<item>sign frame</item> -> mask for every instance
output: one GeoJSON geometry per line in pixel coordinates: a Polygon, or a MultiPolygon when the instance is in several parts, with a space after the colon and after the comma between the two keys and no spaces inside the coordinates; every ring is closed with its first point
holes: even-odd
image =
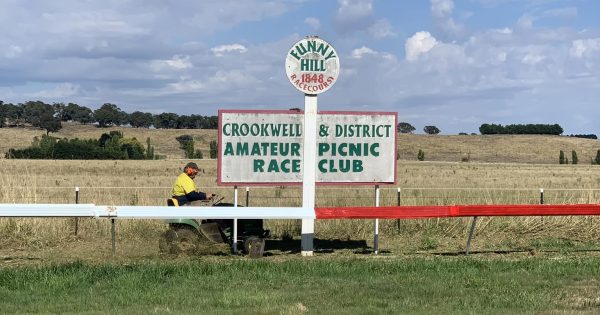
{"type": "MultiPolygon", "coordinates": [[[[285,115],[294,114],[303,115],[305,111],[299,110],[245,110],[223,109],[218,111],[218,152],[217,175],[217,182],[218,186],[299,186],[303,185],[303,181],[297,182],[224,182],[222,179],[222,129],[222,114],[226,114],[230,113],[235,114],[278,114],[285,115]]],[[[394,176],[394,182],[316,182],[316,186],[362,186],[385,185],[396,185],[398,181],[397,170],[398,134],[396,127],[398,122],[398,114],[395,112],[356,111],[355,111],[319,111],[317,115],[337,115],[376,116],[394,116],[393,135],[394,133],[394,149],[393,158],[394,164],[393,168],[394,176]]],[[[303,138],[305,134],[303,131],[303,138]]]]}

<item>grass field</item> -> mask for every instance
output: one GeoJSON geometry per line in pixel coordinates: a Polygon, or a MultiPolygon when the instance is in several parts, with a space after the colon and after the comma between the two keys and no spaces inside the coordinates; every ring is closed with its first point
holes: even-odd
{"type": "MultiPolygon", "coordinates": [[[[267,256],[259,260],[229,255],[227,247],[215,247],[211,255],[165,255],[158,252],[158,240],[167,227],[163,222],[154,220],[117,220],[116,254],[111,253],[110,224],[108,220],[80,219],[78,236],[73,235],[74,219],[0,219],[0,309],[2,313],[259,313],[275,314],[324,313],[504,314],[508,313],[591,314],[600,312],[598,263],[600,219],[593,217],[480,217],[469,258],[463,256],[470,218],[414,220],[380,220],[380,256],[372,255],[373,220],[321,220],[316,223],[315,257],[306,260],[299,257],[299,222],[292,220],[273,220],[264,222],[274,235],[267,243],[267,256]]],[[[381,205],[395,205],[398,201],[397,188],[401,188],[400,198],[403,205],[497,204],[534,204],[540,202],[540,188],[544,188],[544,202],[557,204],[600,203],[600,166],[583,164],[595,155],[597,141],[559,137],[511,137],[402,135],[399,142],[400,159],[397,163],[398,185],[381,186],[381,205]],[[582,165],[557,165],[559,149],[577,151],[582,165]],[[417,162],[414,158],[420,147],[426,152],[426,162],[417,162]],[[459,162],[466,154],[470,156],[470,163],[459,162]]],[[[108,205],[164,205],[173,181],[186,161],[173,159],[149,161],[44,161],[0,159],[0,203],[75,203],[75,186],[80,188],[80,202],[108,205]]],[[[357,206],[374,204],[375,188],[367,186],[351,187],[318,187],[317,206],[357,206]]],[[[299,187],[251,187],[249,206],[299,206],[302,200],[299,187]]],[[[203,130],[161,131],[127,129],[124,134],[142,139],[155,132],[157,153],[178,159],[179,150],[174,139],[178,134],[198,134],[207,150],[212,134],[203,130]]],[[[230,202],[234,199],[232,187],[216,187],[216,160],[197,160],[203,171],[195,182],[207,192],[217,192],[230,202]]],[[[0,129],[6,147],[27,146],[38,130],[6,136],[11,130],[0,129]]],[[[61,136],[97,138],[103,130],[79,126],[66,126],[61,136]]],[[[243,186],[238,202],[245,206],[245,190],[243,186]]]]}
{"type": "Polygon", "coordinates": [[[385,313],[404,314],[592,314],[600,311],[599,258],[570,256],[557,259],[548,258],[512,259],[430,258],[384,259],[363,258],[289,259],[283,261],[209,257],[193,261],[140,263],[127,265],[117,264],[92,265],[78,262],[52,266],[3,269],[0,275],[0,304],[3,313],[116,313],[139,314],[157,313],[232,314],[381,314],[385,313]]]}

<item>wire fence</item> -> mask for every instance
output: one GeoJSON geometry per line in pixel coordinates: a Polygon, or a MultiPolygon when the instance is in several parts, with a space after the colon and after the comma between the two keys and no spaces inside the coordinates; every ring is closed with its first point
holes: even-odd
{"type": "MultiPolygon", "coordinates": [[[[583,203],[592,204],[600,202],[600,189],[579,188],[549,188],[463,187],[398,187],[384,186],[378,188],[380,192],[380,206],[413,205],[494,204],[574,204],[583,203]]],[[[0,189],[0,203],[89,203],[109,205],[164,205],[170,196],[171,187],[108,186],[64,187],[21,186],[11,186],[0,189]]],[[[235,189],[239,191],[237,205],[248,206],[298,207],[302,205],[302,188],[297,186],[237,187],[210,186],[202,187],[202,191],[218,194],[223,197],[223,202],[234,203],[235,189]]],[[[375,187],[361,186],[337,187],[321,186],[316,189],[316,207],[351,206],[370,206],[375,204],[375,187]]]]}

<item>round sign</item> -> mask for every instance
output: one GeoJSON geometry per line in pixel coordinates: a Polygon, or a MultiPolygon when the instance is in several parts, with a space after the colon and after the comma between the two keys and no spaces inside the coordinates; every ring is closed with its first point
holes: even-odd
{"type": "Polygon", "coordinates": [[[327,91],[337,80],[339,73],[340,65],[339,58],[334,48],[327,42],[315,36],[311,36],[303,39],[294,44],[287,54],[285,65],[288,79],[296,89],[306,94],[318,94],[327,91]]]}

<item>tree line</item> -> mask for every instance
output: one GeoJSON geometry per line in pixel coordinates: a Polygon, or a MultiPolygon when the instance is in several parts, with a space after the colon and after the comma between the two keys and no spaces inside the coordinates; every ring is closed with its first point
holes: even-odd
{"type": "Polygon", "coordinates": [[[85,159],[89,160],[96,159],[125,160],[132,160],[155,159],[154,148],[150,142],[150,137],[146,141],[146,148],[135,138],[128,138],[124,137],[122,132],[118,131],[112,131],[109,133],[103,133],[99,139],[61,139],[43,134],[41,138],[35,137],[31,146],[23,149],[11,149],[5,154],[5,158],[10,159],[85,159]]]}
{"type": "Polygon", "coordinates": [[[218,129],[218,116],[189,115],[179,115],[175,113],[167,113],[155,114],[138,111],[127,113],[120,109],[116,104],[106,103],[96,110],[73,103],[58,103],[48,104],[41,101],[31,101],[15,104],[0,102],[0,128],[12,126],[16,127],[30,125],[44,129],[48,133],[60,130],[63,122],[73,121],[83,124],[95,124],[99,127],[122,126],[129,125],[136,128],[187,129],[218,129]]]}
{"type": "Polygon", "coordinates": [[[482,135],[497,134],[526,134],[549,135],[561,135],[564,131],[560,125],[556,124],[513,124],[504,126],[500,124],[482,124],[479,129],[479,130],[482,135]]]}

